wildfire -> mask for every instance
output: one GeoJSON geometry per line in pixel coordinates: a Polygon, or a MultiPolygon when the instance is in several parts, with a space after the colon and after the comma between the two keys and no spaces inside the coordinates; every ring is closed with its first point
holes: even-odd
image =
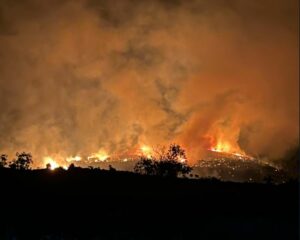
{"type": "Polygon", "coordinates": [[[222,153],[230,154],[235,156],[241,159],[252,159],[252,157],[247,155],[246,153],[241,150],[238,146],[234,146],[228,142],[226,141],[218,140],[216,144],[208,149],[210,151],[222,153]]]}
{"type": "Polygon", "coordinates": [[[231,146],[230,144],[226,142],[218,141],[217,144],[209,149],[210,151],[219,152],[225,152],[230,153],[231,151],[231,146]]]}
{"type": "Polygon", "coordinates": [[[152,158],[153,151],[151,147],[146,145],[142,145],[140,148],[142,155],[147,157],[148,158],[152,158]]]}
{"type": "Polygon", "coordinates": [[[95,153],[88,157],[88,160],[95,159],[96,163],[98,161],[104,161],[108,159],[110,157],[108,153],[105,151],[101,149],[96,153],[95,153]]]}
{"type": "Polygon", "coordinates": [[[74,157],[70,157],[66,158],[66,159],[67,162],[71,162],[76,161],[74,162],[81,161],[82,158],[80,156],[76,156],[74,157]]]}
{"type": "Polygon", "coordinates": [[[50,164],[50,169],[53,170],[59,167],[59,165],[53,158],[49,157],[44,157],[44,160],[43,158],[45,165],[50,164]]]}
{"type": "Polygon", "coordinates": [[[58,165],[60,164],[51,157],[47,156],[43,158],[43,161],[45,165],[50,164],[50,170],[53,170],[60,167],[64,168],[66,170],[68,169],[67,165],[58,165]]]}

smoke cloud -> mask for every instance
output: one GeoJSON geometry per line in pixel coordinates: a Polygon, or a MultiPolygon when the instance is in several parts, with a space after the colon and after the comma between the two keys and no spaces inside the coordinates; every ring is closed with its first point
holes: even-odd
{"type": "Polygon", "coordinates": [[[89,154],[105,148],[109,153],[124,152],[141,144],[153,145],[177,142],[187,149],[189,159],[194,162],[201,158],[211,141],[221,138],[231,143],[233,147],[255,156],[263,156],[270,160],[281,159],[292,146],[299,146],[299,117],[298,24],[298,0],[210,1],[206,0],[178,1],[115,0],[41,1],[36,0],[8,1],[2,0],[0,4],[0,134],[0,151],[11,154],[23,150],[31,152],[36,160],[46,155],[58,155],[65,156],[89,154]]]}

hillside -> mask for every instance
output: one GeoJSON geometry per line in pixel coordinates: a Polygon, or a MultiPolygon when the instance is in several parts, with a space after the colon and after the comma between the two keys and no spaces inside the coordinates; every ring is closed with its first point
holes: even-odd
{"type": "Polygon", "coordinates": [[[46,239],[220,239],[262,239],[297,239],[298,231],[298,182],[292,182],[280,185],[224,182],[212,179],[201,180],[191,179],[176,179],[156,177],[142,176],[127,172],[119,172],[76,168],[67,172],[61,169],[51,170],[16,171],[5,169],[0,172],[0,179],[2,184],[1,205],[1,231],[0,239],[46,239]]]}

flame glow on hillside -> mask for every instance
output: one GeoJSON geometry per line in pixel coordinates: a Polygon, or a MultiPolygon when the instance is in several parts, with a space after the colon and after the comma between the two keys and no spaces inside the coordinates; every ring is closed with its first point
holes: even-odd
{"type": "Polygon", "coordinates": [[[43,158],[44,166],[48,166],[46,165],[50,164],[50,170],[55,170],[57,168],[61,167],[65,169],[67,169],[67,166],[65,164],[61,165],[51,157],[49,156],[43,158]]]}
{"type": "Polygon", "coordinates": [[[248,155],[243,151],[242,151],[236,143],[235,146],[234,146],[227,141],[224,141],[220,139],[219,139],[215,142],[217,143],[213,145],[207,150],[214,152],[222,153],[227,154],[234,155],[240,158],[247,159],[252,159],[252,157],[248,155]]]}
{"type": "Polygon", "coordinates": [[[142,156],[146,156],[148,158],[152,158],[153,153],[153,149],[149,146],[145,145],[143,145],[140,147],[141,153],[142,156]]]}
{"type": "MultiPolygon", "coordinates": [[[[50,164],[50,169],[53,170],[60,167],[67,169],[70,164],[74,164],[78,166],[96,166],[101,163],[110,162],[125,162],[137,160],[141,157],[152,158],[159,157],[160,154],[165,151],[168,144],[164,145],[157,145],[156,147],[143,143],[139,143],[134,147],[126,149],[122,152],[117,151],[111,152],[102,146],[97,152],[91,153],[85,153],[78,150],[77,154],[66,156],[62,154],[46,155],[43,159],[42,164],[39,164],[38,167],[44,167],[48,164],[50,164]]],[[[235,159],[250,160],[254,158],[243,150],[236,141],[232,137],[228,136],[224,133],[219,134],[211,135],[207,135],[206,140],[205,139],[206,145],[198,146],[198,148],[206,152],[203,158],[204,160],[206,157],[210,158],[210,154],[206,156],[207,151],[212,153],[214,152],[213,156],[218,157],[217,156],[235,159]]],[[[186,151],[187,157],[178,158],[178,161],[192,165],[196,163],[199,159],[190,153],[191,148],[184,146],[184,144],[178,144],[186,151]]]]}
{"type": "MultiPolygon", "coordinates": [[[[59,167],[62,167],[66,169],[69,164],[74,163],[81,165],[89,164],[92,165],[98,163],[110,161],[115,161],[126,162],[130,159],[133,160],[137,159],[141,157],[153,158],[156,154],[155,148],[145,144],[140,144],[136,147],[122,154],[118,153],[119,152],[110,153],[103,148],[99,149],[98,152],[93,153],[80,156],[76,155],[68,157],[65,157],[58,155],[54,158],[47,156],[43,158],[43,167],[50,163],[50,169],[53,170],[59,167]]],[[[232,143],[223,137],[213,141],[210,137],[210,147],[207,148],[208,151],[215,152],[228,155],[234,158],[245,159],[251,159],[252,157],[248,155],[242,150],[240,148],[237,143],[234,142],[232,143]]],[[[188,162],[190,165],[198,159],[185,158],[181,158],[177,161],[184,162],[188,162]]],[[[189,149],[185,149],[188,155],[189,149]]],[[[156,150],[159,151],[159,149],[156,150]]]]}
{"type": "Polygon", "coordinates": [[[88,156],[88,160],[95,160],[93,161],[97,162],[101,161],[102,162],[106,160],[110,157],[108,153],[105,150],[101,149],[96,153],[95,153],[90,156],[88,156]]]}
{"type": "Polygon", "coordinates": [[[83,159],[79,156],[73,156],[75,157],[70,157],[66,158],[66,161],[69,162],[77,162],[82,160],[83,159]]]}
{"type": "Polygon", "coordinates": [[[214,146],[210,148],[211,151],[220,152],[230,152],[231,150],[230,144],[226,142],[218,142],[217,145],[214,146]]]}
{"type": "MultiPolygon", "coordinates": [[[[127,151],[124,155],[116,152],[111,155],[109,152],[102,148],[97,151],[97,152],[80,156],[81,155],[76,155],[65,157],[62,155],[56,154],[55,161],[53,157],[47,156],[43,157],[43,161],[40,167],[44,167],[48,164],[50,164],[50,169],[53,170],[60,167],[67,169],[69,164],[74,163],[79,165],[83,164],[88,164],[92,165],[96,163],[104,162],[109,161],[115,161],[126,162],[130,159],[137,159],[142,156],[148,158],[152,158],[154,152],[153,148],[149,146],[141,143],[138,147],[127,151]]],[[[186,159],[181,160],[186,162],[186,159]]]]}
{"type": "Polygon", "coordinates": [[[50,164],[50,169],[53,170],[59,167],[59,164],[52,158],[48,156],[49,157],[44,157],[43,162],[44,160],[44,165],[47,166],[45,165],[50,164]]]}
{"type": "Polygon", "coordinates": [[[43,158],[43,160],[44,166],[42,167],[48,166],[46,165],[50,164],[50,170],[54,170],[60,167],[62,167],[64,169],[68,169],[67,164],[63,163],[64,164],[59,164],[59,162],[55,160],[51,157],[49,156],[47,156],[43,158]]]}

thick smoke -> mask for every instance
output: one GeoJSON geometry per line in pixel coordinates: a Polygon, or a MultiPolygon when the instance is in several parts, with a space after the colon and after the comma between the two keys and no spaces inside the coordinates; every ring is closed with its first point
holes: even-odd
{"type": "Polygon", "coordinates": [[[212,140],[222,137],[234,147],[254,156],[263,156],[269,159],[279,159],[292,147],[299,145],[298,19],[298,1],[267,0],[237,1],[216,0],[170,1],[113,0],[45,1],[31,0],[1,1],[0,5],[0,103],[1,107],[0,122],[0,151],[11,154],[24,150],[32,152],[36,159],[46,155],[68,156],[77,154],[86,155],[105,148],[109,153],[126,151],[140,144],[152,145],[177,142],[187,148],[189,158],[195,161],[199,159],[212,140]]]}

